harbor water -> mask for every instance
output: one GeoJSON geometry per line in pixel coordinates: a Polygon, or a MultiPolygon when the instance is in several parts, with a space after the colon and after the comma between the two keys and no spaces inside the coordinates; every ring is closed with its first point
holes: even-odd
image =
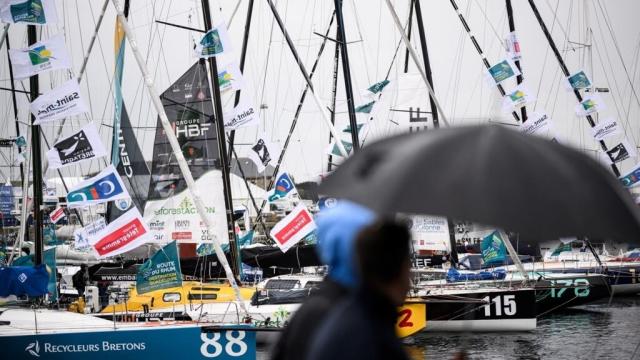
{"type": "MultiPolygon", "coordinates": [[[[466,351],[469,359],[633,359],[640,358],[640,337],[638,333],[640,321],[640,297],[619,297],[613,299],[610,304],[606,301],[567,310],[539,319],[537,329],[531,332],[501,333],[421,333],[412,339],[412,344],[406,346],[412,359],[453,359],[456,353],[462,350],[466,351]]],[[[268,351],[264,349],[259,352],[258,359],[268,359],[268,351]]]]}

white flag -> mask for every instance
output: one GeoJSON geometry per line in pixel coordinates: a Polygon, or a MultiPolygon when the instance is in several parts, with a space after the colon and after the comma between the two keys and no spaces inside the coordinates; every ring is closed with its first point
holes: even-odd
{"type": "Polygon", "coordinates": [[[509,113],[515,110],[520,108],[525,105],[535,101],[535,96],[531,93],[526,85],[523,83],[516,87],[513,91],[508,92],[503,99],[503,104],[502,108],[505,113],[509,113]]]}
{"type": "Polygon", "coordinates": [[[245,97],[241,97],[241,100],[238,105],[228,112],[223,114],[224,126],[226,130],[235,130],[242,127],[250,126],[259,124],[260,120],[258,113],[258,109],[245,97]]]}
{"type": "Polygon", "coordinates": [[[53,211],[49,214],[49,215],[51,222],[55,224],[59,221],[66,216],[63,208],[62,207],[58,207],[53,211]]]}
{"type": "Polygon", "coordinates": [[[274,239],[276,244],[282,252],[286,252],[290,248],[308,235],[314,230],[316,229],[316,225],[311,215],[304,205],[301,204],[294,208],[292,212],[274,226],[270,233],[270,237],[274,239]]]}
{"type": "Polygon", "coordinates": [[[0,21],[8,23],[20,23],[36,25],[52,24],[57,22],[57,14],[54,0],[0,0],[0,21]]]}
{"type": "Polygon", "coordinates": [[[611,118],[607,118],[599,122],[596,126],[591,129],[594,139],[598,141],[604,140],[606,138],[622,134],[622,131],[618,123],[615,119],[611,118]]]}
{"type": "Polygon", "coordinates": [[[97,130],[93,122],[85,126],[78,132],[66,138],[59,141],[46,153],[50,168],[55,169],[99,157],[106,156],[107,152],[101,141],[97,130]]]}
{"type": "Polygon", "coordinates": [[[88,239],[98,258],[102,258],[111,256],[115,256],[134,249],[144,244],[153,240],[148,229],[136,207],[132,207],[131,209],[123,214],[98,233],[88,239]]]}
{"type": "Polygon", "coordinates": [[[86,248],[91,246],[88,239],[93,237],[99,232],[106,228],[106,223],[103,217],[98,219],[98,220],[89,224],[82,228],[76,230],[74,231],[75,249],[81,249],[86,248]]]}
{"type": "Polygon", "coordinates": [[[627,159],[637,157],[637,152],[635,146],[631,144],[625,139],[619,143],[608,150],[606,152],[612,162],[613,163],[617,163],[627,159]]]}
{"type": "Polygon", "coordinates": [[[53,121],[70,116],[88,112],[88,108],[82,99],[80,89],[76,79],[74,78],[40,96],[35,101],[31,103],[31,111],[36,117],[35,125],[53,121]]]}
{"type": "Polygon", "coordinates": [[[586,97],[576,106],[575,111],[578,116],[586,116],[598,112],[605,110],[606,106],[604,102],[601,97],[597,94],[593,94],[586,97]]]}
{"type": "Polygon", "coordinates": [[[9,50],[11,60],[15,79],[23,79],[47,71],[59,69],[70,69],[72,66],[68,53],[66,49],[63,35],[59,34],[46,40],[40,41],[25,49],[13,49],[9,50]]]}
{"type": "Polygon", "coordinates": [[[68,207],[71,208],[86,206],[119,200],[118,201],[130,199],[129,194],[116,170],[114,166],[110,165],[97,175],[81,182],[72,189],[70,189],[66,197],[68,207]]]}
{"type": "Polygon", "coordinates": [[[197,57],[206,59],[212,57],[224,54],[228,54],[231,50],[231,44],[226,27],[223,22],[214,28],[208,31],[203,37],[200,42],[196,44],[195,51],[197,57]]]}
{"type": "Polygon", "coordinates": [[[255,144],[251,149],[248,156],[255,164],[257,168],[258,172],[262,173],[270,163],[274,162],[279,155],[280,150],[278,146],[270,142],[267,135],[263,133],[263,135],[259,137],[255,144]]]}
{"type": "Polygon", "coordinates": [[[238,66],[235,62],[232,62],[222,66],[218,70],[218,75],[220,90],[221,92],[230,89],[235,90],[239,90],[243,88],[245,84],[242,73],[238,66]]]}
{"type": "Polygon", "coordinates": [[[509,78],[517,76],[521,74],[514,62],[510,59],[506,58],[492,66],[488,69],[485,76],[490,85],[494,86],[501,83],[509,78]]]}

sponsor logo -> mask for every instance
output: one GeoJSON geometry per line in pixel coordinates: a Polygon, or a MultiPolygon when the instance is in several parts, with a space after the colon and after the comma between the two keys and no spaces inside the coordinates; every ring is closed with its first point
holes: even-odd
{"type": "MultiPolygon", "coordinates": [[[[185,197],[178,206],[177,208],[162,207],[159,209],[154,211],[154,215],[156,216],[171,215],[169,216],[180,215],[192,215],[197,214],[197,210],[189,198],[185,197]]],[[[215,207],[205,206],[205,210],[207,214],[215,214],[215,207]]]]}
{"type": "Polygon", "coordinates": [[[176,137],[183,136],[188,138],[204,136],[209,131],[211,127],[211,123],[200,123],[200,118],[193,118],[189,119],[185,119],[177,120],[173,125],[176,133],[176,137]]]}
{"type": "Polygon", "coordinates": [[[235,115],[231,120],[227,121],[224,125],[226,127],[234,127],[245,122],[248,118],[254,115],[254,109],[253,107],[249,107],[248,109],[235,115]]]}
{"type": "Polygon", "coordinates": [[[172,232],[171,237],[172,235],[172,240],[191,240],[192,238],[192,233],[189,231],[185,231],[187,232],[172,232]]]}
{"type": "Polygon", "coordinates": [[[22,283],[27,282],[25,281],[29,278],[28,277],[25,273],[21,273],[18,277],[18,280],[22,283]]]}
{"type": "Polygon", "coordinates": [[[123,190],[117,178],[115,173],[111,173],[88,186],[69,193],[67,196],[68,202],[82,202],[92,200],[106,199],[114,197],[123,193],[123,190]]]}
{"type": "Polygon", "coordinates": [[[163,230],[165,222],[163,221],[157,220],[155,220],[151,222],[150,221],[149,226],[150,230],[163,230]]]}
{"type": "Polygon", "coordinates": [[[115,230],[97,242],[94,247],[100,256],[116,251],[119,249],[124,247],[138,238],[144,235],[146,231],[140,220],[137,218],[115,230]]]}
{"type": "Polygon", "coordinates": [[[119,210],[124,211],[128,209],[130,207],[131,203],[130,199],[120,199],[115,201],[115,205],[119,210]]]}
{"type": "Polygon", "coordinates": [[[39,343],[36,339],[36,342],[32,343],[29,344],[25,349],[28,353],[35,357],[40,357],[39,352],[40,352],[40,348],[39,343]]]}
{"type": "Polygon", "coordinates": [[[21,22],[26,22],[42,24],[46,23],[45,12],[41,0],[27,0],[26,2],[10,5],[10,12],[14,22],[16,23],[21,22]]]}
{"type": "Polygon", "coordinates": [[[39,65],[50,61],[50,59],[55,59],[52,54],[51,50],[47,49],[45,45],[43,45],[27,51],[32,65],[39,65]]]}
{"type": "Polygon", "coordinates": [[[174,226],[176,230],[182,230],[189,229],[190,225],[190,221],[188,220],[177,220],[174,222],[174,226]]]}
{"type": "Polygon", "coordinates": [[[63,140],[56,144],[54,146],[63,165],[90,158],[95,156],[94,151],[84,132],[82,130],[73,136],[63,140]]]}
{"type": "Polygon", "coordinates": [[[120,158],[120,162],[118,168],[121,164],[124,174],[128,178],[133,178],[133,171],[126,147],[124,136],[121,127],[118,133],[119,134],[118,139],[118,146],[120,150],[119,154],[120,158]]]}
{"type": "Polygon", "coordinates": [[[63,108],[76,100],[79,100],[79,92],[74,92],[61,98],[50,104],[43,109],[38,110],[38,117],[45,116],[52,112],[55,112],[63,108]]]}
{"type": "Polygon", "coordinates": [[[631,156],[630,155],[624,144],[621,143],[606,152],[607,153],[612,162],[616,163],[624,160],[629,158],[631,156]]]}
{"type": "Polygon", "coordinates": [[[312,222],[312,220],[308,212],[304,211],[299,214],[288,224],[285,227],[275,234],[275,238],[279,243],[283,245],[290,239],[298,233],[303,227],[312,222]]]}
{"type": "Polygon", "coordinates": [[[146,348],[146,342],[136,342],[114,343],[107,341],[102,341],[101,343],[81,344],[58,344],[45,342],[41,348],[38,340],[35,342],[29,344],[24,350],[34,357],[40,357],[41,349],[43,354],[68,353],[103,352],[144,351],[146,348]]]}

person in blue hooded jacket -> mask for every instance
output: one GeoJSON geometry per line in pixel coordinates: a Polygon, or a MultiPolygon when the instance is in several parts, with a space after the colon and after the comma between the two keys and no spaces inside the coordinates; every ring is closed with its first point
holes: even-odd
{"type": "Polygon", "coordinates": [[[358,284],[356,265],[354,260],[355,246],[355,239],[361,230],[375,221],[376,217],[372,211],[359,205],[346,201],[341,201],[334,207],[321,211],[315,220],[317,225],[317,245],[316,250],[322,263],[328,265],[328,274],[317,290],[301,305],[289,322],[275,346],[272,352],[272,359],[277,360],[299,359],[304,357],[308,352],[315,333],[332,308],[346,297],[358,284]]]}

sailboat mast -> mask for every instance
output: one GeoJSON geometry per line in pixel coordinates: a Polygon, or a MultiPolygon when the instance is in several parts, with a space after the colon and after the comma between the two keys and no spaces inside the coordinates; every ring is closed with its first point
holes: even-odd
{"type": "MultiPolygon", "coordinates": [[[[420,0],[414,0],[413,2],[415,10],[416,18],[420,40],[421,50],[423,58],[426,78],[435,93],[435,90],[433,82],[432,75],[425,32],[421,8],[420,0]]],[[[433,120],[433,124],[434,128],[439,128],[439,116],[436,104],[435,103],[434,98],[430,93],[429,95],[430,107],[433,120]]]]}
{"type": "MultiPolygon", "coordinates": [[[[343,0],[335,0],[335,5],[337,24],[337,34],[338,36],[337,41],[340,47],[343,75],[347,100],[347,104],[349,116],[349,120],[351,128],[352,146],[354,154],[359,148],[359,141],[353,94],[347,45],[347,41],[345,33],[342,6],[343,0]]],[[[341,140],[337,138],[336,141],[338,142],[341,140]]]]}
{"type": "MultiPolygon", "coordinates": [[[[20,137],[19,119],[16,94],[15,89],[15,84],[13,70],[11,60],[9,53],[10,47],[10,42],[8,32],[5,33],[6,38],[7,50],[8,63],[9,67],[10,83],[12,99],[12,103],[14,112],[15,125],[16,133],[16,137],[20,137]]],[[[23,164],[21,161],[19,165],[20,170],[20,174],[21,184],[24,180],[24,169],[23,164]]],[[[18,153],[22,152],[22,147],[18,145],[18,153]]]]}
{"type": "MultiPolygon", "coordinates": [[[[43,184],[40,139],[40,126],[32,124],[35,122],[35,115],[31,114],[32,132],[31,142],[33,165],[33,181],[32,185],[33,193],[34,225],[34,240],[35,244],[34,265],[40,265],[43,261],[43,235],[42,228],[43,224],[42,213],[42,205],[43,199],[42,188],[43,184]]],[[[38,97],[39,87],[39,79],[37,74],[30,77],[30,99],[32,103],[38,97]]],[[[28,25],[28,41],[29,47],[37,42],[37,37],[36,26],[32,25],[28,25]]],[[[23,204],[23,209],[28,209],[27,204],[23,204]]]]}
{"type": "MultiPolygon", "coordinates": [[[[510,0],[506,0],[506,7],[509,27],[509,31],[515,34],[516,29],[515,28],[515,22],[513,14],[512,1],[510,0]]],[[[516,59],[514,62],[520,73],[516,78],[516,81],[519,86],[523,81],[522,71],[520,59],[516,59]]],[[[527,119],[527,115],[526,106],[522,106],[521,111],[521,117],[523,124],[527,119]]]]}
{"type": "MultiPolygon", "coordinates": [[[[334,65],[333,71],[332,92],[331,116],[330,120],[332,125],[335,125],[336,109],[337,86],[338,80],[339,63],[340,49],[340,44],[336,41],[334,53],[333,65],[334,65]]],[[[332,170],[333,155],[330,153],[328,156],[327,172],[331,172],[332,170]]],[[[331,133],[329,133],[329,145],[333,139],[331,133]]],[[[338,37],[338,31],[336,28],[336,40],[338,37]]]]}
{"type": "MultiPolygon", "coordinates": [[[[529,0],[529,3],[540,26],[551,48],[552,49],[564,75],[567,77],[571,75],[549,31],[544,21],[541,16],[535,3],[533,0],[529,0]]],[[[573,92],[578,102],[582,102],[583,98],[578,90],[574,89],[573,92]]],[[[611,165],[612,170],[617,177],[620,177],[620,172],[614,162],[611,165]]],[[[591,127],[595,127],[596,124],[591,115],[587,115],[586,118],[588,122],[591,127]]],[[[599,144],[604,152],[607,152],[607,146],[603,140],[599,140],[599,144]]]]}
{"type": "MultiPolygon", "coordinates": [[[[208,62],[212,79],[213,93],[212,99],[214,103],[215,121],[217,132],[217,140],[220,157],[220,162],[222,174],[224,199],[227,219],[227,228],[229,236],[229,247],[234,253],[235,245],[235,235],[233,229],[233,209],[232,198],[229,174],[229,162],[225,145],[225,136],[221,98],[216,57],[209,57],[208,62]]],[[[205,31],[208,31],[212,29],[211,15],[208,0],[202,0],[203,14],[204,19],[205,31]]],[[[234,271],[234,276],[240,270],[236,268],[234,271]]]]}

